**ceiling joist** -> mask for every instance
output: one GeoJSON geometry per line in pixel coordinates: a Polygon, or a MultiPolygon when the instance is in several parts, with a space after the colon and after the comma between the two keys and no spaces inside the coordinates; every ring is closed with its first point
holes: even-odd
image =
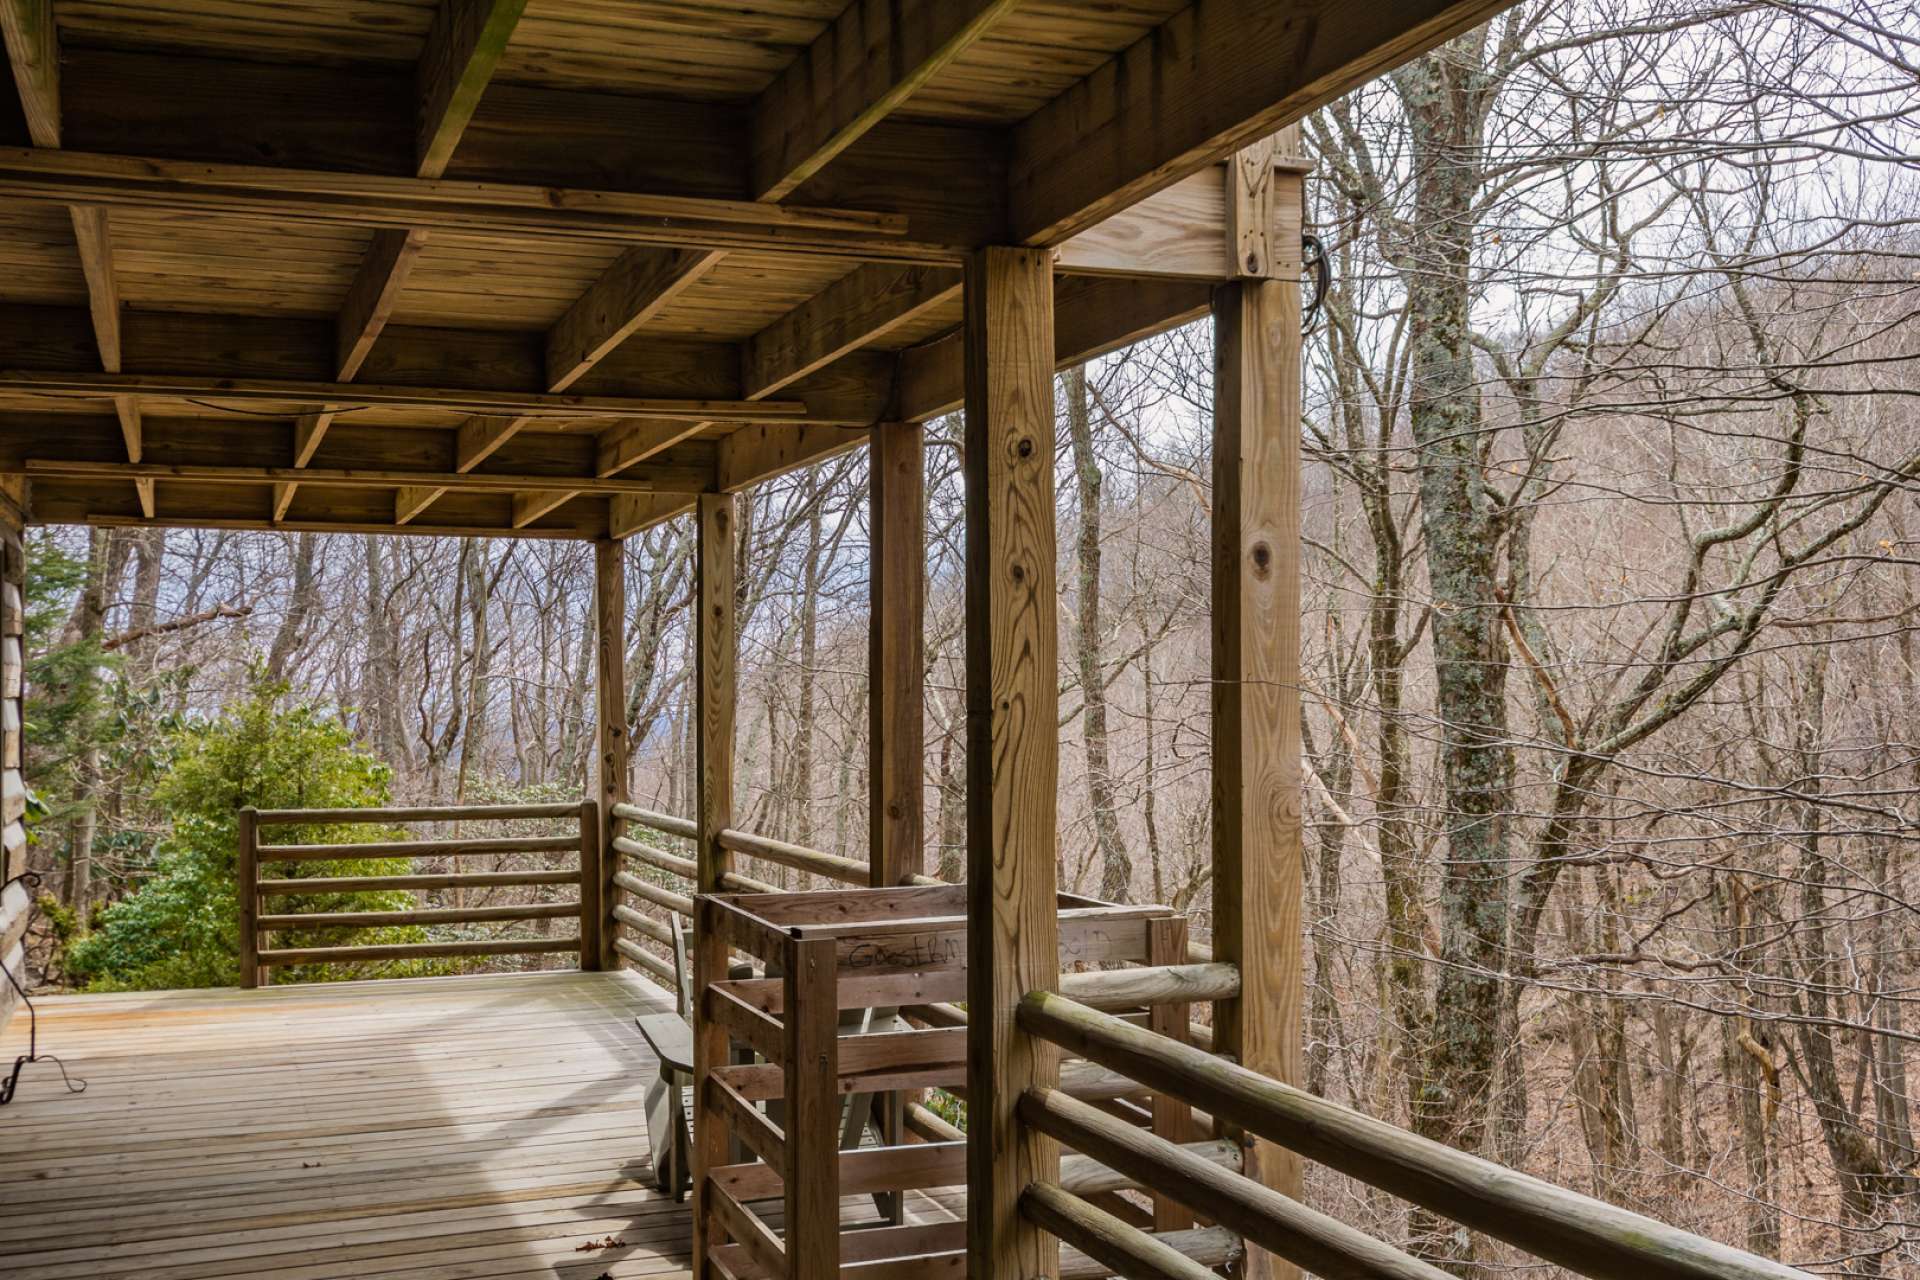
{"type": "Polygon", "coordinates": [[[0,370],[0,392],[111,400],[126,395],[244,404],[298,405],[350,403],[361,406],[489,413],[570,421],[598,418],[629,418],[755,422],[808,420],[808,406],[801,400],[687,400],[496,391],[445,387],[422,387],[151,374],[84,374],[39,370],[0,370]]]}
{"type": "Polygon", "coordinates": [[[959,263],[961,246],[911,240],[906,218],[897,214],[612,191],[401,177],[0,147],[0,198],[137,207],[321,225],[445,229],[520,238],[815,253],[856,260],[959,263]]]}

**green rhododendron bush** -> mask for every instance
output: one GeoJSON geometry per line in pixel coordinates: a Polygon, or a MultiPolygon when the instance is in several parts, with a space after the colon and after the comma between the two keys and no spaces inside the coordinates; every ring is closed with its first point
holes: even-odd
{"type": "MultiPolygon", "coordinates": [[[[90,990],[134,990],[237,985],[238,977],[237,815],[242,808],[344,808],[381,806],[389,797],[390,769],[356,745],[348,729],[325,706],[290,698],[287,689],[256,672],[243,698],[214,717],[182,720],[165,730],[155,749],[159,758],[153,800],[171,822],[155,849],[155,872],[137,891],[103,909],[92,932],[74,943],[67,959],[71,973],[90,990]]],[[[359,911],[406,908],[411,896],[402,891],[304,894],[272,899],[275,912],[359,911]]],[[[275,945],[291,947],[424,940],[422,929],[341,929],[276,935],[275,945]]],[[[275,843],[358,843],[394,837],[389,829],[363,824],[273,828],[275,843]]],[[[271,873],[280,878],[404,873],[404,859],[353,859],[286,864],[271,873]]],[[[310,966],[274,972],[278,980],[311,980],[376,974],[329,971],[338,966],[310,966]]]]}

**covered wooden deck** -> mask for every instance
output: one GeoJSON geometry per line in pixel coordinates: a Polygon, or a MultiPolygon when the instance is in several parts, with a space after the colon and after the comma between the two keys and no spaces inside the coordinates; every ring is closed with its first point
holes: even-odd
{"type": "MultiPolygon", "coordinates": [[[[40,1001],[41,1050],[59,1055],[87,1092],[68,1095],[53,1064],[31,1065],[0,1126],[0,1276],[32,1278],[381,1277],[562,1277],[566,1280],[687,1274],[689,1211],[646,1181],[643,1095],[655,1071],[632,1016],[670,1006],[659,989],[631,973],[568,972],[57,998],[40,1001]]],[[[0,1041],[6,1062],[25,1050],[28,1019],[16,1016],[0,1041]]]]}

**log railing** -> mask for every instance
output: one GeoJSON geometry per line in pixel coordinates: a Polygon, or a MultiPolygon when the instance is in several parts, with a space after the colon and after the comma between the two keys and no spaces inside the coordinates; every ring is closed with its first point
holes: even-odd
{"type": "Polygon", "coordinates": [[[344,809],[242,809],[239,815],[237,875],[240,912],[241,986],[264,985],[273,968],[302,965],[577,952],[581,969],[603,968],[602,826],[597,801],[573,803],[344,809]],[[368,911],[283,912],[272,909],[276,899],[387,890],[423,892],[576,885],[579,893],[573,901],[440,906],[368,911]],[[577,919],[579,932],[562,937],[523,936],[409,943],[276,947],[262,944],[277,933],[392,926],[509,923],[577,919]],[[557,836],[497,835],[314,844],[262,842],[262,829],[369,824],[391,827],[430,822],[476,823],[568,819],[576,830],[557,836]],[[444,860],[456,870],[416,874],[273,877],[262,870],[275,865],[391,858],[444,860]],[[566,855],[567,866],[549,869],[458,871],[462,857],[515,853],[566,855]]]}
{"type": "MultiPolygon", "coordinates": [[[[1021,1029],[1089,1062],[1206,1111],[1219,1123],[1280,1145],[1370,1186],[1593,1280],[1813,1280],[1804,1272],[1710,1240],[1429,1140],[1052,992],[1029,993],[1017,1013],[1021,1029]]],[[[1074,1150],[1244,1236],[1246,1240],[1319,1275],[1445,1280],[1445,1272],[1225,1168],[1052,1088],[1027,1092],[1019,1108],[1021,1120],[1074,1150]]],[[[1206,1271],[1058,1184],[1034,1183],[1021,1198],[1022,1213],[1071,1247],[1129,1276],[1201,1280],[1206,1271]]]]}

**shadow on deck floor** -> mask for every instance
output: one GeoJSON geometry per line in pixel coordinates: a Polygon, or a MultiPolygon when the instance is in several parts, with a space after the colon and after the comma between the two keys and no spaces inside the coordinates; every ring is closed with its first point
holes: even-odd
{"type": "MultiPolygon", "coordinates": [[[[644,1091],[655,1070],[632,1015],[669,1007],[657,989],[633,974],[558,972],[269,988],[63,997],[40,1000],[40,1049],[60,1056],[87,1092],[69,1096],[50,1062],[27,1067],[16,1101],[0,1113],[0,1276],[30,1280],[81,1277],[187,1280],[232,1276],[295,1280],[393,1276],[408,1280],[533,1276],[564,1280],[684,1274],[688,1265],[688,1210],[645,1183],[644,1091]],[[582,1253],[579,1246],[612,1237],[619,1245],[582,1253]]],[[[1,1062],[26,1050],[24,1010],[0,1039],[1,1062]]]]}

